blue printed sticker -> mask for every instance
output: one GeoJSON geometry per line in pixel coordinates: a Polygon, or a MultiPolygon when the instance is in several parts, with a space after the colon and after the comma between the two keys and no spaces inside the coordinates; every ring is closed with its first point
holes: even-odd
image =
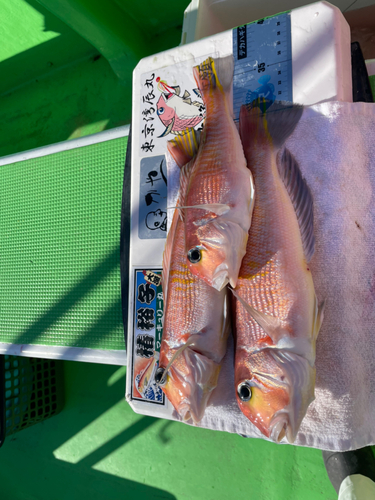
{"type": "Polygon", "coordinates": [[[163,319],[164,303],[161,282],[161,270],[137,270],[135,272],[135,290],[133,335],[132,382],[132,398],[165,405],[165,397],[160,387],[155,384],[154,379],[155,373],[158,367],[158,363],[163,329],[163,319]]]}
{"type": "Polygon", "coordinates": [[[167,232],[167,168],[164,154],[158,156],[143,158],[140,165],[140,190],[138,235],[140,239],[153,239],[166,238],[167,232]]]}
{"type": "Polygon", "coordinates": [[[259,20],[237,28],[233,29],[233,51],[235,62],[234,67],[233,90],[233,104],[235,120],[239,119],[240,108],[242,104],[248,104],[259,98],[265,98],[270,106],[275,100],[279,100],[292,102],[292,67],[290,12],[259,20]]]}

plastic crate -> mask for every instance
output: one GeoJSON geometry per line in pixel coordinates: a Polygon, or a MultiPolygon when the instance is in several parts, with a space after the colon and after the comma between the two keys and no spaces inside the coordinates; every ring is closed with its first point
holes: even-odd
{"type": "Polygon", "coordinates": [[[1,356],[3,365],[2,412],[0,427],[2,427],[0,446],[5,437],[18,431],[42,421],[58,413],[62,410],[64,403],[63,367],[63,361],[12,356],[1,356]]]}

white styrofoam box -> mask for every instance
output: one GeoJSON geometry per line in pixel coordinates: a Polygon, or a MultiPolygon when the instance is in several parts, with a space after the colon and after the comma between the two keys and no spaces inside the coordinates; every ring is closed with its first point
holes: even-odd
{"type": "MultiPolygon", "coordinates": [[[[127,345],[128,363],[126,397],[135,412],[172,419],[173,408],[167,400],[165,405],[142,400],[137,394],[133,379],[133,362],[138,364],[134,374],[140,375],[148,366],[151,374],[153,368],[152,359],[135,359],[135,348],[145,349],[146,355],[150,354],[150,345],[157,346],[157,306],[152,304],[140,306],[137,294],[138,285],[142,287],[142,300],[145,305],[146,288],[150,298],[156,294],[155,285],[137,281],[143,271],[161,269],[165,239],[161,233],[161,228],[166,229],[167,197],[167,187],[163,183],[163,172],[166,168],[167,141],[173,138],[163,120],[163,95],[169,96],[166,102],[177,101],[177,107],[188,105],[184,100],[192,101],[190,109],[199,114],[199,97],[195,90],[196,85],[193,78],[192,67],[201,62],[209,56],[222,57],[233,54],[233,29],[143,59],[137,66],[133,74],[131,208],[130,264],[128,341],[127,345]],[[153,330],[145,333],[141,327],[143,318],[138,325],[138,306],[148,310],[149,318],[155,318],[153,330]],[[142,341],[150,344],[137,346],[139,337],[143,337],[142,341]],[[148,219],[151,214],[151,227],[148,219]]],[[[325,100],[352,100],[351,71],[350,30],[339,9],[326,2],[319,2],[291,11],[292,91],[293,101],[308,105],[325,100]]],[[[178,116],[186,116],[185,107],[178,116]]]]}
{"type": "Polygon", "coordinates": [[[352,87],[351,54],[350,46],[351,40],[349,26],[339,9],[326,2],[319,2],[291,11],[292,60],[293,76],[293,101],[308,105],[324,100],[334,100],[352,102],[352,87]]]}
{"type": "MultiPolygon", "coordinates": [[[[306,0],[222,0],[192,0],[184,12],[183,29],[182,33],[181,44],[189,43],[250,22],[288,10],[291,10],[306,6],[306,0]]],[[[353,2],[352,0],[332,0],[331,4],[337,7],[343,12],[361,8],[375,4],[375,0],[358,0],[353,2]]]]}
{"type": "MultiPolygon", "coordinates": [[[[226,30],[272,15],[283,10],[291,9],[291,25],[293,80],[293,94],[295,102],[308,105],[324,100],[352,101],[352,88],[350,38],[350,28],[339,8],[327,2],[319,2],[300,7],[305,2],[300,0],[291,0],[281,4],[275,1],[254,0],[250,2],[245,0],[226,1],[218,2],[214,0],[193,0],[186,9],[185,13],[182,38],[182,44],[188,43],[205,38],[226,30]]],[[[347,1],[333,2],[345,10],[348,6],[347,1]]]]}

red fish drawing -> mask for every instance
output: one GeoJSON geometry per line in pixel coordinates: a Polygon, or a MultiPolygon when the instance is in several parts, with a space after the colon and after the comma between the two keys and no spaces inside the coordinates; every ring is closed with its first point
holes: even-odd
{"type": "MultiPolygon", "coordinates": [[[[181,97],[180,94],[181,90],[179,86],[170,86],[158,76],[156,80],[161,95],[157,103],[157,113],[165,128],[164,132],[158,137],[163,137],[171,133],[177,135],[188,128],[194,127],[200,123],[205,117],[205,107],[203,103],[198,101],[192,101],[190,95],[187,89],[181,97]]],[[[193,91],[198,97],[202,97],[198,89],[193,89],[193,91]]]]}

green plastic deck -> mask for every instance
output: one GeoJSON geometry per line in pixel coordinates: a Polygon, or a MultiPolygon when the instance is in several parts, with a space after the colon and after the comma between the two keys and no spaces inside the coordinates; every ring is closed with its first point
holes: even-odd
{"type": "Polygon", "coordinates": [[[371,89],[374,101],[375,99],[375,75],[371,75],[369,78],[371,89]]]}
{"type": "Polygon", "coordinates": [[[135,414],[124,399],[125,367],[119,367],[64,361],[66,401],[63,411],[42,423],[26,429],[6,438],[0,454],[1,499],[9,500],[143,500],[338,500],[326,473],[320,450],[271,443],[260,439],[246,439],[235,434],[192,427],[185,424],[135,414]]]}
{"type": "Polygon", "coordinates": [[[121,307],[120,284],[120,263],[119,250],[122,188],[127,139],[125,137],[0,167],[1,182],[0,189],[0,342],[18,344],[79,347],[110,350],[125,350],[121,307]]]}

